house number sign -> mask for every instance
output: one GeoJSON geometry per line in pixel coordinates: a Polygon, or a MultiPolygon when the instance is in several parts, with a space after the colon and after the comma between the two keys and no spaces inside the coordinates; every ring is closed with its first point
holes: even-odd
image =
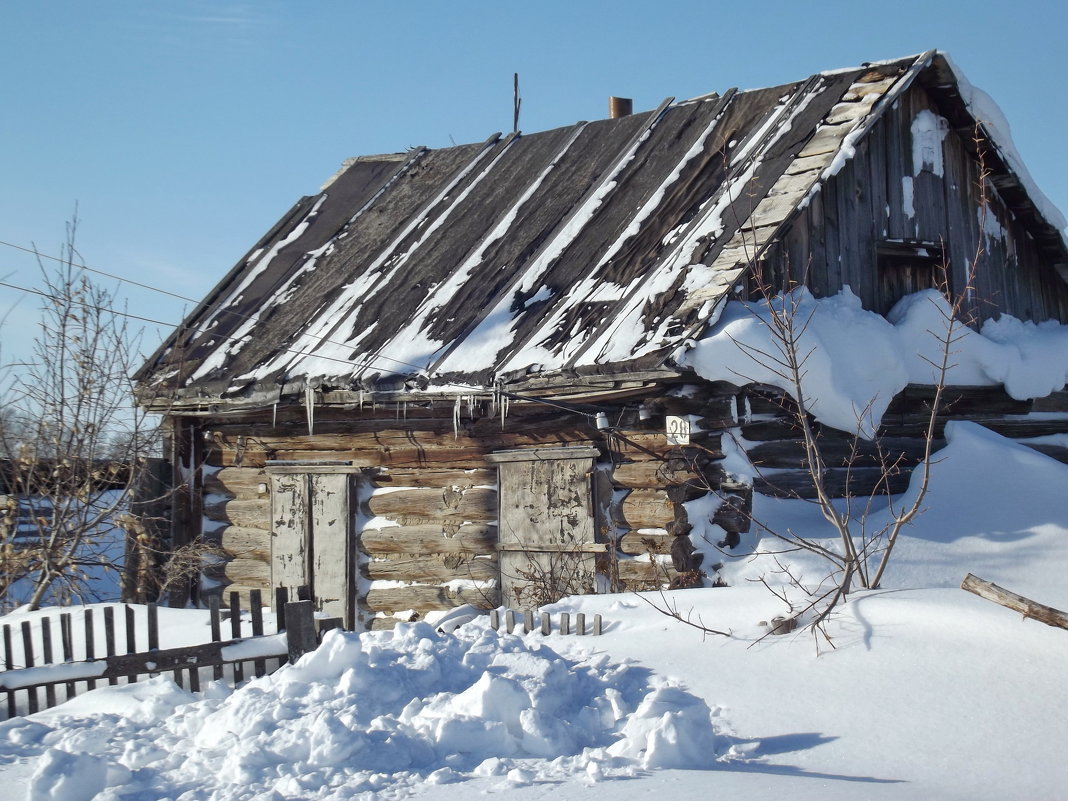
{"type": "Polygon", "coordinates": [[[667,443],[671,445],[688,445],[690,442],[690,423],[688,418],[684,417],[667,415],[666,418],[666,433],[667,443]]]}

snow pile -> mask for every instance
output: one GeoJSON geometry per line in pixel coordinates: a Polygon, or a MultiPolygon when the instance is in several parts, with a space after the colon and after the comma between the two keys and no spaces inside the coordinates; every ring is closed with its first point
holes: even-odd
{"type": "Polygon", "coordinates": [[[502,777],[509,787],[583,774],[591,779],[633,777],[648,768],[708,769],[716,764],[718,738],[705,701],[633,664],[613,662],[605,655],[565,659],[533,637],[502,636],[477,623],[442,636],[426,623],[401,624],[393,631],[354,635],[332,630],[318,650],[271,676],[252,681],[234,692],[216,683],[198,700],[163,677],[141,684],[95,691],[32,719],[16,718],[0,726],[0,759],[37,757],[27,796],[33,801],[66,801],[143,796],[230,799],[292,797],[314,790],[317,798],[349,798],[354,794],[453,782],[479,777],[502,777]]]}
{"type": "MultiPolygon", "coordinates": [[[[786,368],[783,337],[777,337],[772,322],[774,314],[791,316],[797,336],[796,353],[803,362],[802,385],[809,410],[819,421],[835,428],[871,437],[892,398],[910,383],[931,384],[938,378],[934,365],[941,364],[951,307],[937,290],[927,290],[902,298],[886,318],[862,308],[860,299],[847,288],[832,297],[816,299],[803,287],[764,303],[729,302],[716,326],[678,359],[709,380],[767,384],[795,394],[786,368]]],[[[986,322],[979,333],[959,324],[954,330],[945,382],[954,385],[1003,385],[1008,394],[1017,399],[1039,398],[1063,387],[1068,379],[1068,328],[1053,321],[1036,324],[1004,315],[986,322]]]]}
{"type": "MultiPolygon", "coordinates": [[[[1061,608],[1068,606],[1068,590],[1062,578],[1068,574],[1068,518],[1056,511],[1062,503],[1063,488],[1068,485],[1068,466],[973,423],[952,420],[946,427],[947,446],[935,454],[923,513],[902,531],[882,583],[883,588],[958,587],[968,572],[1061,608]]],[[[720,574],[732,587],[763,580],[784,587],[793,577],[813,587],[827,576],[829,564],[810,552],[787,550],[780,539],[754,530],[742,547],[726,558],[711,545],[722,532],[708,531],[694,538],[709,559],[724,563],[720,574]]],[[[779,499],[754,495],[754,517],[771,531],[794,531],[838,553],[838,538],[811,502],[779,499]]],[[[881,498],[862,527],[858,520],[853,534],[870,534],[889,524],[890,512],[881,498]]],[[[911,504],[917,490],[918,470],[908,491],[894,502],[898,510],[911,504]]]]}

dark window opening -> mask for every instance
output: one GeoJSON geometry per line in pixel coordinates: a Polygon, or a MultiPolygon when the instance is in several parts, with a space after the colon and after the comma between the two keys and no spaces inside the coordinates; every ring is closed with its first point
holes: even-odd
{"type": "Polygon", "coordinates": [[[875,311],[885,316],[899,300],[906,296],[919,291],[932,288],[940,290],[948,297],[950,292],[949,275],[942,245],[930,243],[880,243],[877,252],[877,264],[878,272],[875,311]]]}

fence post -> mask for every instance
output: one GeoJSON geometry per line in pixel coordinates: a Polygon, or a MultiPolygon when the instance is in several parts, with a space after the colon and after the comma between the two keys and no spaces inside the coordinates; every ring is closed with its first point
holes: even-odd
{"type": "Polygon", "coordinates": [[[285,607],[285,614],[287,627],[286,631],[289,650],[289,660],[291,664],[295,663],[303,654],[315,650],[317,643],[314,620],[313,603],[309,601],[288,602],[285,607]]]}

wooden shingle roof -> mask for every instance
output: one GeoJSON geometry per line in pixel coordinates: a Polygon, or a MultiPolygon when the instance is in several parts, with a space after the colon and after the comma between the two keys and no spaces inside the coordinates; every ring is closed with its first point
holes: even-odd
{"type": "Polygon", "coordinates": [[[875,122],[883,105],[891,102],[922,73],[935,84],[949,66],[934,51],[920,56],[815,75],[801,82],[664,104],[654,111],[531,134],[494,135],[482,143],[350,160],[317,195],[303,198],[221,282],[137,376],[146,395],[193,406],[215,399],[261,404],[307,388],[462,392],[539,376],[564,382],[571,376],[671,369],[671,355],[708,326],[748,265],[875,122]]]}

